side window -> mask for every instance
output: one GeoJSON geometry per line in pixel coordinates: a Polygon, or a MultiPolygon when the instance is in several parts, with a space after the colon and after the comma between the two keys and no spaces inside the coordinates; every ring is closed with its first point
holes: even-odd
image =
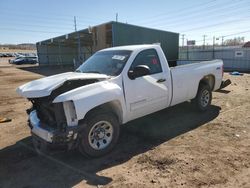
{"type": "Polygon", "coordinates": [[[154,74],[162,72],[162,69],[160,61],[157,53],[155,49],[149,49],[141,52],[137,55],[130,68],[130,70],[131,70],[135,69],[133,68],[139,65],[146,65],[148,66],[150,70],[150,74],[154,74]]]}

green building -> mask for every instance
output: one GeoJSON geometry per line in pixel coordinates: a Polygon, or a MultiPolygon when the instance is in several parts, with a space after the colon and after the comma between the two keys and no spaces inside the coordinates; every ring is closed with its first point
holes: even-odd
{"type": "Polygon", "coordinates": [[[60,36],[42,41],[36,43],[37,51],[38,56],[40,65],[78,65],[84,61],[90,56],[97,51],[106,48],[114,46],[130,45],[137,44],[147,44],[160,43],[163,50],[166,56],[170,63],[175,62],[178,58],[179,34],[171,32],[147,28],[123,23],[115,22],[110,22],[99,25],[60,36]]]}

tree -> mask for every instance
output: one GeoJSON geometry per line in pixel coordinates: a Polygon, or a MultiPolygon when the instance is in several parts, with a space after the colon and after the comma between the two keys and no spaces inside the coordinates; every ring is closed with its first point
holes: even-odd
{"type": "Polygon", "coordinates": [[[227,39],[224,43],[224,45],[229,46],[240,45],[244,44],[244,37],[236,37],[232,39],[227,39]]]}

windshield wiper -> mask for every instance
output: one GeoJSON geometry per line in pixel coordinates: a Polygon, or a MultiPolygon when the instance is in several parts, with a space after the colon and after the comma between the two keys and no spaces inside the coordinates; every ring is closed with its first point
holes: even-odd
{"type": "Polygon", "coordinates": [[[98,71],[90,71],[82,72],[79,70],[75,72],[88,73],[92,73],[101,74],[109,76],[109,75],[102,73],[101,73],[98,71]]]}
{"type": "Polygon", "coordinates": [[[98,71],[89,71],[85,72],[81,72],[84,73],[95,73],[102,74],[98,71]]]}

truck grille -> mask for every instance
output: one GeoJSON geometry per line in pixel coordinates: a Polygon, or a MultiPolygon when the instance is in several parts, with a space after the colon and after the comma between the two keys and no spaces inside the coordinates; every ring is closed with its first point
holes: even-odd
{"type": "Polygon", "coordinates": [[[66,119],[64,114],[63,105],[62,103],[58,103],[54,104],[50,102],[50,100],[46,99],[49,97],[44,97],[42,98],[30,99],[33,105],[33,109],[36,110],[38,118],[40,119],[41,125],[42,126],[44,126],[56,129],[61,129],[65,128],[66,124],[66,119]]]}

